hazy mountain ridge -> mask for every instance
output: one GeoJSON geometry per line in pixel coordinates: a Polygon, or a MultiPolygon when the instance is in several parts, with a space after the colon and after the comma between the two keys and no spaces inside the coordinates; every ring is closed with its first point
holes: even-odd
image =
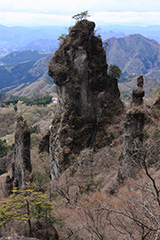
{"type": "Polygon", "coordinates": [[[51,27],[39,27],[35,28],[27,27],[8,27],[1,25],[0,26],[0,55],[8,54],[9,53],[13,51],[28,49],[30,49],[26,46],[30,43],[39,39],[52,39],[55,41],[57,41],[58,36],[62,35],[61,34],[66,32],[66,28],[64,27],[59,26],[51,27]]]}
{"type": "MultiPolygon", "coordinates": [[[[37,27],[33,28],[29,27],[9,27],[0,25],[0,55],[4,55],[9,53],[13,51],[28,49],[40,50],[45,51],[54,51],[58,47],[58,43],[57,39],[60,35],[68,32],[68,28],[64,26],[41,27],[37,27]],[[52,44],[53,41],[53,46],[52,44]]],[[[131,26],[105,25],[103,26],[97,26],[96,32],[100,34],[103,40],[113,37],[123,37],[129,34],[139,33],[148,38],[154,39],[160,43],[160,26],[151,26],[145,27],[131,26]]]]}
{"type": "Polygon", "coordinates": [[[152,69],[160,67],[160,46],[156,41],[148,39],[139,34],[133,34],[135,35],[130,35],[123,38],[112,38],[107,40],[108,44],[107,51],[107,55],[108,63],[111,64],[115,64],[119,66],[123,73],[128,74],[145,74],[152,69]]]}
{"type": "MultiPolygon", "coordinates": [[[[120,90],[127,89],[123,92],[129,92],[133,85],[131,79],[142,73],[145,77],[147,85],[145,87],[147,93],[153,91],[159,85],[160,81],[160,45],[155,40],[151,40],[139,34],[134,34],[123,37],[117,38],[113,37],[107,40],[108,44],[107,49],[107,59],[108,65],[115,64],[119,66],[122,71],[122,79],[119,81],[127,81],[128,82],[120,84],[120,90]]],[[[33,90],[42,92],[44,88],[44,92],[50,92],[53,82],[51,81],[47,87],[44,87],[47,79],[50,79],[48,75],[48,62],[51,57],[51,53],[42,52],[34,50],[26,50],[22,51],[17,51],[0,58],[0,80],[0,91],[8,91],[12,94],[17,95],[21,95],[29,96],[30,92],[33,96],[33,90]]],[[[38,47],[38,45],[40,49],[44,45],[49,48],[55,42],[51,40],[47,40],[42,39],[41,41],[34,41],[30,46],[38,47]],[[46,44],[50,42],[49,46],[46,44]]]]}
{"type": "Polygon", "coordinates": [[[42,58],[43,57],[47,56],[50,54],[48,53],[38,51],[30,50],[24,50],[22,51],[15,51],[5,56],[0,58],[0,65],[8,66],[16,64],[18,64],[31,61],[36,61],[42,58]]]}
{"type": "Polygon", "coordinates": [[[51,56],[51,54],[49,53],[41,53],[43,52],[28,50],[30,51],[20,51],[14,52],[0,59],[1,63],[0,70],[0,91],[8,91],[21,85],[21,88],[29,85],[30,84],[36,81],[41,79],[42,76],[44,80],[49,79],[49,76],[47,75],[48,63],[51,56]]]}
{"type": "Polygon", "coordinates": [[[38,39],[36,40],[31,42],[27,44],[23,47],[21,48],[25,50],[26,49],[36,50],[39,51],[48,52],[52,51],[52,52],[56,51],[57,47],[58,49],[58,44],[59,44],[58,40],[54,39],[38,39]]]}

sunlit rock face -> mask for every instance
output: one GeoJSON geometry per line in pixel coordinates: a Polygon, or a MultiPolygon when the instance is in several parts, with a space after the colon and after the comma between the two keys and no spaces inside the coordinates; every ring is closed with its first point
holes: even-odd
{"type": "Polygon", "coordinates": [[[30,174],[32,170],[30,158],[30,132],[26,122],[23,118],[24,117],[18,117],[17,119],[17,123],[15,137],[15,145],[16,151],[15,158],[13,166],[13,172],[14,184],[15,186],[20,188],[24,188],[26,183],[30,181],[30,174]]]}
{"type": "Polygon", "coordinates": [[[124,123],[123,142],[122,154],[121,155],[119,159],[119,180],[123,180],[125,178],[131,177],[135,177],[135,175],[142,166],[143,146],[143,133],[145,121],[145,113],[143,109],[143,99],[144,95],[143,84],[143,76],[141,76],[137,78],[137,89],[136,89],[132,91],[132,95],[131,108],[127,111],[124,123]]]}
{"type": "Polygon", "coordinates": [[[94,33],[95,23],[85,20],[78,22],[70,29],[69,33],[60,44],[59,48],[49,63],[49,74],[53,79],[57,87],[58,101],[56,113],[52,123],[50,141],[51,165],[51,174],[53,179],[58,178],[60,172],[61,172],[69,166],[79,154],[81,150],[87,147],[93,147],[96,151],[112,141],[107,131],[108,124],[113,124],[117,121],[117,117],[120,116],[123,110],[123,106],[119,98],[120,95],[116,79],[110,78],[107,74],[107,67],[105,51],[102,46],[102,42],[100,38],[95,36],[94,33]]]}

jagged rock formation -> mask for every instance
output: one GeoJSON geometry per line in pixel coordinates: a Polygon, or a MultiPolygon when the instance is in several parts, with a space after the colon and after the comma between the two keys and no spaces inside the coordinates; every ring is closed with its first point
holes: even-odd
{"type": "Polygon", "coordinates": [[[108,76],[107,73],[107,65],[105,52],[103,48],[101,39],[95,36],[94,33],[95,23],[85,20],[82,21],[78,22],[70,29],[69,33],[62,42],[49,64],[49,74],[53,79],[57,87],[58,101],[57,109],[51,128],[50,146],[51,158],[51,172],[52,178],[57,178],[60,172],[67,168],[80,152],[83,149],[87,147],[92,147],[96,150],[109,144],[111,144],[114,137],[108,131],[107,125],[116,123],[123,110],[123,106],[119,98],[120,94],[117,84],[117,80],[108,76]]]}
{"type": "Polygon", "coordinates": [[[49,130],[45,136],[44,135],[39,145],[38,153],[40,154],[42,152],[48,152],[49,154],[49,141],[50,133],[49,130]]]}
{"type": "Polygon", "coordinates": [[[12,195],[13,185],[13,179],[8,175],[6,176],[5,189],[5,197],[8,197],[11,193],[12,195]]]}
{"type": "Polygon", "coordinates": [[[143,89],[143,81],[144,83],[143,77],[141,74],[137,79],[137,89],[134,89],[132,92],[132,105],[135,106],[141,106],[143,103],[143,98],[145,94],[145,93],[143,89]]]}
{"type": "Polygon", "coordinates": [[[142,166],[142,161],[141,163],[143,151],[143,131],[144,127],[145,115],[142,104],[143,102],[144,90],[142,89],[143,87],[143,76],[141,76],[137,78],[137,89],[132,91],[132,103],[131,107],[126,114],[125,123],[124,121],[123,146],[122,153],[120,157],[119,158],[119,171],[118,176],[119,180],[122,180],[127,177],[134,177],[136,173],[142,166]]]}
{"type": "Polygon", "coordinates": [[[30,175],[32,170],[30,158],[30,132],[26,122],[23,118],[24,117],[18,117],[17,119],[17,123],[15,137],[15,143],[16,153],[14,163],[12,168],[13,172],[14,185],[21,188],[21,187],[24,188],[26,183],[26,182],[30,181],[30,175]]]}

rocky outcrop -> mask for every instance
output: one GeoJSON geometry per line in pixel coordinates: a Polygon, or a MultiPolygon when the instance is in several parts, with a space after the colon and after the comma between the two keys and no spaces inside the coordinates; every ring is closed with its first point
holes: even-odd
{"type": "Polygon", "coordinates": [[[12,178],[8,175],[6,176],[5,189],[5,197],[8,197],[11,193],[12,195],[13,185],[13,178],[12,178]]]}
{"type": "Polygon", "coordinates": [[[96,151],[107,144],[111,144],[114,137],[107,130],[109,124],[114,124],[119,121],[119,117],[123,110],[123,106],[119,98],[120,94],[117,84],[117,80],[108,76],[107,73],[107,65],[105,52],[103,48],[101,39],[94,35],[94,30],[95,26],[94,22],[85,20],[78,22],[70,29],[69,33],[62,42],[49,64],[49,74],[53,79],[57,87],[58,101],[56,113],[52,123],[50,141],[51,165],[51,174],[53,179],[58,178],[60,172],[61,172],[69,166],[77,155],[79,155],[80,151],[88,147],[93,147],[96,151]]]}
{"type": "Polygon", "coordinates": [[[30,132],[26,122],[23,118],[24,117],[18,117],[17,119],[17,123],[15,137],[15,149],[16,151],[14,163],[12,167],[13,173],[14,185],[19,188],[24,188],[26,183],[30,181],[30,175],[32,170],[30,158],[30,132]]]}
{"type": "Polygon", "coordinates": [[[143,98],[145,94],[144,90],[143,89],[143,81],[144,83],[143,77],[141,74],[137,79],[137,89],[134,89],[132,92],[132,106],[139,106],[143,105],[143,98]]]}
{"type": "Polygon", "coordinates": [[[143,76],[141,76],[137,78],[137,89],[132,91],[132,107],[127,111],[124,123],[123,143],[123,147],[122,152],[119,158],[119,180],[122,180],[127,177],[134,177],[136,173],[142,166],[143,143],[143,131],[144,127],[145,115],[142,104],[143,104],[143,100],[144,92],[142,88],[143,88],[143,76]]]}
{"type": "Polygon", "coordinates": [[[49,141],[50,133],[49,130],[45,136],[44,135],[41,141],[40,142],[38,151],[39,155],[41,152],[48,152],[49,154],[49,141]]]}

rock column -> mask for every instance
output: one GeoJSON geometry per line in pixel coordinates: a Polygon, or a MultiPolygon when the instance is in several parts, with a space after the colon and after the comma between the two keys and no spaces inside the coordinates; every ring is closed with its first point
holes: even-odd
{"type": "Polygon", "coordinates": [[[24,121],[23,117],[18,117],[17,120],[16,132],[15,137],[15,143],[16,153],[13,167],[13,171],[14,185],[19,188],[24,188],[26,184],[26,182],[29,182],[30,180],[30,175],[32,170],[30,158],[30,132],[28,127],[26,121],[24,121]]]}
{"type": "Polygon", "coordinates": [[[69,166],[70,166],[82,150],[89,147],[93,147],[97,150],[111,143],[111,141],[109,137],[107,124],[114,124],[117,114],[121,115],[123,107],[119,98],[120,94],[117,83],[117,80],[112,78],[107,75],[107,67],[105,51],[102,46],[102,40],[94,35],[95,23],[85,20],[83,20],[76,23],[76,25],[71,28],[69,33],[61,43],[58,49],[49,64],[49,74],[53,79],[56,85],[58,97],[57,110],[51,126],[50,142],[51,164],[51,174],[53,179],[58,178],[59,174],[69,166]]]}
{"type": "Polygon", "coordinates": [[[120,181],[127,177],[134,177],[137,172],[142,166],[142,160],[141,162],[143,151],[143,133],[145,116],[143,108],[143,98],[144,94],[143,85],[143,76],[141,76],[137,78],[137,89],[133,90],[132,93],[132,97],[131,108],[127,111],[124,124],[123,141],[123,145],[122,152],[119,158],[119,171],[118,175],[120,181]]]}

